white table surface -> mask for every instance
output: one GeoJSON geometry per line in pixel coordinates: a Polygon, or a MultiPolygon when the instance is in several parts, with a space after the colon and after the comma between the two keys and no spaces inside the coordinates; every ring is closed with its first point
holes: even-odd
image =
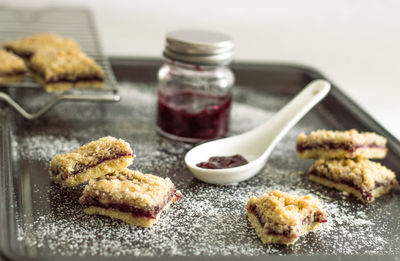
{"type": "Polygon", "coordinates": [[[105,53],[111,56],[129,56],[160,57],[163,46],[165,33],[171,30],[186,28],[206,29],[224,32],[232,36],[235,41],[235,57],[237,61],[286,62],[304,64],[314,67],[321,71],[395,136],[400,140],[400,87],[398,80],[400,73],[400,1],[374,0],[367,1],[361,0],[314,0],[292,1],[287,0],[263,1],[204,0],[200,1],[174,0],[163,1],[109,0],[61,0],[57,1],[41,0],[3,0],[1,4],[19,7],[32,7],[37,8],[60,5],[69,6],[84,6],[90,8],[94,15],[105,53]]]}

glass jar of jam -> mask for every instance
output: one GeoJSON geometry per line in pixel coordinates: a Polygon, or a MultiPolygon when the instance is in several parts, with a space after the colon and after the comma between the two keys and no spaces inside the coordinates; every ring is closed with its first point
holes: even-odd
{"type": "Polygon", "coordinates": [[[228,132],[232,94],[232,87],[234,83],[234,76],[229,67],[232,58],[233,42],[231,38],[223,34],[208,31],[190,30],[181,30],[168,33],[166,37],[166,45],[163,54],[166,60],[158,73],[158,79],[159,83],[158,90],[157,127],[159,133],[169,138],[187,142],[196,142],[223,137],[228,132]]]}

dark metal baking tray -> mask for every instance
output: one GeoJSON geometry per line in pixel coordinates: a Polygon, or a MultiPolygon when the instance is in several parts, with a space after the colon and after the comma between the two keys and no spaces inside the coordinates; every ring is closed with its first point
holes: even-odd
{"type": "MultiPolygon", "coordinates": [[[[389,133],[346,96],[335,85],[327,97],[298,123],[276,147],[265,167],[258,175],[235,186],[218,186],[205,184],[193,178],[184,165],[183,158],[192,145],[163,139],[155,132],[156,74],[161,62],[157,60],[116,58],[111,60],[115,74],[120,83],[119,88],[122,100],[115,104],[65,103],[58,106],[37,121],[27,121],[5,106],[1,107],[0,220],[0,250],[4,258],[12,260],[97,260],[101,259],[136,260],[264,260],[266,256],[271,259],[316,260],[323,258],[330,260],[342,259],[361,260],[394,260],[400,256],[400,193],[398,189],[370,204],[363,204],[352,197],[310,182],[305,175],[297,175],[298,171],[306,172],[312,161],[298,160],[295,151],[295,141],[299,132],[321,128],[334,129],[345,129],[354,128],[364,131],[374,131],[388,138],[389,154],[381,163],[400,174],[400,143],[389,133]],[[121,222],[102,217],[84,215],[77,201],[83,188],[63,189],[51,183],[48,173],[48,162],[55,153],[61,153],[95,139],[107,135],[123,138],[131,144],[137,157],[131,167],[147,173],[170,177],[183,194],[183,198],[163,215],[159,223],[151,229],[131,227],[121,222]],[[320,231],[306,235],[292,246],[262,245],[246,218],[245,205],[250,195],[259,195],[273,189],[277,189],[298,194],[310,193],[321,199],[328,214],[329,221],[320,231]]],[[[259,64],[237,63],[233,67],[237,80],[229,135],[242,132],[259,124],[270,117],[285,104],[311,80],[324,77],[319,72],[303,66],[280,64],[259,64]]],[[[18,99],[33,105],[36,101],[32,90],[15,90],[18,99]]]]}

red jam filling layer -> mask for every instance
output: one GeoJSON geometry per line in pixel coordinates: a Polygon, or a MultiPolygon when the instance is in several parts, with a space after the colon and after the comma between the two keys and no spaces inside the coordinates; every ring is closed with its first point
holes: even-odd
{"type": "Polygon", "coordinates": [[[92,197],[88,196],[84,198],[81,202],[82,206],[85,208],[93,206],[102,208],[107,209],[115,209],[121,212],[129,213],[134,217],[144,217],[148,218],[155,219],[162,209],[171,201],[175,202],[179,200],[182,196],[179,192],[178,193],[175,188],[170,191],[167,199],[159,205],[157,206],[145,208],[137,208],[133,206],[126,204],[111,203],[105,204],[100,203],[98,197],[92,197]]]}
{"type": "Polygon", "coordinates": [[[65,79],[64,80],[61,76],[60,79],[56,80],[51,80],[44,82],[47,84],[67,83],[70,83],[75,84],[81,82],[103,82],[104,80],[104,78],[102,77],[77,77],[77,78],[73,80],[67,79],[69,78],[65,79]]]}
{"type": "Polygon", "coordinates": [[[15,54],[20,57],[24,59],[28,59],[32,57],[33,53],[29,52],[30,53],[26,52],[23,52],[15,50],[11,47],[7,47],[9,46],[3,48],[6,48],[4,49],[15,54]]]}
{"type": "Polygon", "coordinates": [[[386,149],[386,147],[381,145],[374,144],[358,145],[350,143],[347,144],[343,143],[322,143],[324,144],[307,145],[301,144],[297,144],[296,148],[299,153],[301,153],[305,151],[305,150],[318,149],[340,149],[345,150],[350,152],[354,152],[358,149],[363,148],[369,148],[386,149]]]}
{"type": "Polygon", "coordinates": [[[238,154],[231,156],[220,156],[210,157],[208,161],[206,162],[201,162],[195,165],[197,166],[197,167],[209,169],[220,169],[231,168],[241,166],[247,164],[248,162],[244,157],[238,154]]]}
{"type": "Polygon", "coordinates": [[[26,72],[24,71],[15,71],[11,72],[0,72],[0,77],[5,77],[20,76],[25,75],[26,72]]]}
{"type": "MultiPolygon", "coordinates": [[[[77,169],[74,171],[66,174],[62,176],[62,180],[65,180],[71,177],[81,173],[102,163],[109,160],[113,160],[118,159],[124,157],[133,157],[133,154],[131,153],[120,152],[113,155],[114,156],[99,158],[98,160],[95,164],[89,165],[85,165],[77,166],[77,169]]],[[[59,174],[59,170],[57,169],[56,171],[52,172],[52,175],[56,176],[59,174]]]]}
{"type": "Polygon", "coordinates": [[[84,81],[104,81],[104,77],[101,75],[96,75],[84,76],[65,74],[57,75],[57,79],[45,79],[44,74],[41,72],[33,68],[30,68],[34,73],[40,76],[44,80],[46,84],[59,83],[73,83],[73,84],[84,81]]]}
{"type": "Polygon", "coordinates": [[[214,139],[225,135],[228,130],[230,109],[232,98],[231,94],[222,96],[197,93],[192,91],[184,91],[169,93],[165,93],[158,91],[158,104],[157,125],[164,132],[180,137],[192,138],[202,140],[214,139]]]}

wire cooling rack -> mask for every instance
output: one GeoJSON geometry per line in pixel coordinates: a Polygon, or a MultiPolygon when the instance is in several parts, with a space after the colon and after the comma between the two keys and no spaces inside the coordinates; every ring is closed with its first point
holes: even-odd
{"type": "Polygon", "coordinates": [[[11,40],[30,35],[49,32],[58,34],[68,38],[71,38],[78,42],[84,52],[95,60],[103,69],[105,73],[105,83],[102,89],[72,89],[59,93],[46,93],[44,89],[27,75],[23,82],[14,83],[0,84],[0,99],[6,102],[25,118],[30,120],[38,118],[52,108],[53,106],[62,101],[82,101],[105,102],[113,102],[121,100],[118,94],[116,80],[108,60],[102,53],[99,40],[97,34],[90,11],[82,9],[43,9],[39,10],[25,9],[12,9],[0,6],[0,45],[6,41],[11,40]],[[37,95],[49,96],[43,104],[33,112],[29,112],[10,94],[14,88],[38,88],[37,95]]]}

